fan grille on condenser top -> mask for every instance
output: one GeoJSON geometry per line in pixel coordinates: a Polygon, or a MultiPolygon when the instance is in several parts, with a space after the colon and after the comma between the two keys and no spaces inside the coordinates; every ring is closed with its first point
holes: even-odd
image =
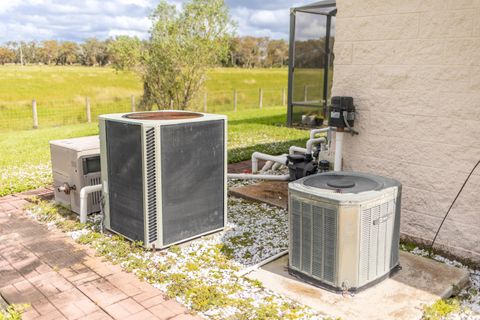
{"type": "Polygon", "coordinates": [[[187,112],[165,111],[166,112],[159,111],[154,112],[146,112],[132,113],[124,115],[124,117],[129,119],[148,120],[169,120],[190,119],[203,117],[203,114],[192,112],[187,112]]]}
{"type": "Polygon", "coordinates": [[[384,185],[383,182],[374,177],[370,177],[358,174],[343,172],[330,172],[312,176],[304,180],[303,184],[307,186],[323,189],[332,190],[339,192],[350,193],[359,193],[374,190],[378,190],[382,189],[384,185]]]}

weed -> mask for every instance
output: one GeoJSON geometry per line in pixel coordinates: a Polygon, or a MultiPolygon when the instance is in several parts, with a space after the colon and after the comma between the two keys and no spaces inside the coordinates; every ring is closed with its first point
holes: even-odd
{"type": "MultiPolygon", "coordinates": [[[[130,242],[118,235],[102,234],[96,231],[98,226],[88,223],[76,239],[80,243],[88,245],[95,249],[97,254],[135,274],[141,279],[150,283],[166,292],[167,296],[181,301],[190,309],[212,319],[299,319],[314,315],[313,311],[292,301],[274,294],[262,287],[261,282],[236,276],[239,266],[234,263],[224,254],[226,246],[217,242],[221,235],[207,237],[184,246],[173,246],[166,250],[158,252],[153,252],[142,247],[140,242],[130,242]],[[230,316],[225,316],[224,312],[229,312],[230,316]]],[[[65,232],[77,231],[80,226],[76,222],[78,218],[71,215],[70,211],[52,203],[36,199],[28,210],[31,216],[44,223],[61,228],[65,232]]],[[[252,243],[247,239],[251,236],[249,231],[245,231],[245,238],[241,236],[237,238],[235,250],[252,243]]],[[[259,207],[258,212],[262,211],[266,214],[273,214],[264,208],[259,207]]]]}
{"type": "Polygon", "coordinates": [[[0,310],[0,320],[20,320],[22,319],[22,315],[24,312],[29,306],[28,304],[24,304],[20,305],[12,304],[14,305],[9,305],[6,310],[0,310]]]}
{"type": "Polygon", "coordinates": [[[456,298],[446,299],[441,299],[435,302],[433,305],[424,307],[424,311],[423,320],[440,320],[449,314],[460,310],[460,301],[456,298]]]}

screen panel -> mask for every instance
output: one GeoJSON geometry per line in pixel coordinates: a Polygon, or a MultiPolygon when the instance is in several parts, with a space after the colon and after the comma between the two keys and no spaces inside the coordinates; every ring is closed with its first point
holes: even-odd
{"type": "Polygon", "coordinates": [[[296,14],[295,36],[294,67],[293,88],[293,103],[307,103],[311,105],[323,106],[323,80],[324,69],[326,65],[326,32],[327,16],[323,15],[304,13],[300,12],[296,14]]]}
{"type": "Polygon", "coordinates": [[[162,203],[163,245],[169,244],[224,227],[224,170],[225,163],[224,154],[225,150],[224,121],[220,120],[162,126],[160,136],[161,140],[162,182],[162,203]]]}
{"type": "MultiPolygon", "coordinates": [[[[316,10],[306,12],[300,10],[295,12],[295,17],[292,21],[293,28],[290,35],[291,39],[290,48],[291,52],[289,94],[289,125],[314,126],[322,126],[322,120],[326,118],[326,109],[330,96],[332,83],[333,65],[333,46],[335,39],[335,13],[331,15],[312,13],[316,10]]],[[[333,5],[323,8],[329,12],[335,12],[333,5]]]]}
{"type": "Polygon", "coordinates": [[[112,230],[121,234],[133,240],[144,241],[143,185],[142,168],[142,149],[141,126],[132,124],[110,121],[106,121],[106,136],[108,175],[108,182],[110,221],[110,226],[112,230]]]}

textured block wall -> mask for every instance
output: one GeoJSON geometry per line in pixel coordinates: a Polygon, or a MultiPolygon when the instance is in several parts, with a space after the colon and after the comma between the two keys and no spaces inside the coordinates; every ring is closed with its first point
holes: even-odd
{"type": "MultiPolygon", "coordinates": [[[[357,129],[361,135],[346,138],[344,153],[344,169],[366,171],[395,178],[403,182],[402,224],[401,228],[402,236],[430,242],[443,217],[469,172],[480,158],[480,0],[337,0],[337,8],[333,94],[354,96],[358,112],[357,129]]],[[[437,241],[441,247],[458,256],[480,262],[480,167],[465,188],[445,224],[437,241]]]]}

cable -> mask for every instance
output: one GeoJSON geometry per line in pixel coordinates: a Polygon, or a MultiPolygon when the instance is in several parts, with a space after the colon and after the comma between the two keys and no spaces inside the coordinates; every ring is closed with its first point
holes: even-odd
{"type": "Polygon", "coordinates": [[[479,165],[480,163],[480,159],[475,166],[473,168],[469,174],[467,178],[464,182],[462,186],[456,196],[446,213],[437,231],[430,247],[430,255],[433,251],[433,247],[437,238],[438,235],[445,221],[453,206],[463,190],[469,179],[479,165]]]}
{"type": "Polygon", "coordinates": [[[358,135],[359,133],[352,128],[349,124],[347,119],[348,117],[348,111],[343,111],[343,117],[344,123],[347,127],[352,135],[358,135]]]}
{"type": "Polygon", "coordinates": [[[100,231],[103,235],[104,234],[105,228],[105,213],[104,209],[105,203],[105,199],[103,195],[100,198],[100,218],[101,216],[100,225],[100,231]]]}

